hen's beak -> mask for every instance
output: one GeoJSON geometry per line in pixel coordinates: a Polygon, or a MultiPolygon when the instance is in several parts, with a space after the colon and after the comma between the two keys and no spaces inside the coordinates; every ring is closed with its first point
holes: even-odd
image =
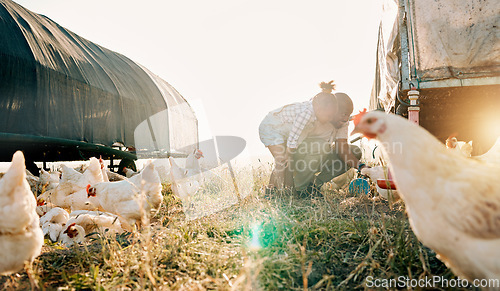
{"type": "Polygon", "coordinates": [[[350,135],[359,134],[357,133],[361,134],[363,133],[359,125],[359,123],[353,130],[350,135]]]}
{"type": "Polygon", "coordinates": [[[358,133],[358,134],[362,134],[362,136],[367,138],[370,139],[376,138],[377,135],[372,133],[371,133],[370,129],[366,128],[366,125],[362,124],[358,124],[351,133],[351,135],[358,133]]]}
{"type": "Polygon", "coordinates": [[[68,226],[67,227],[65,231],[62,233],[68,233],[70,230],[72,226],[76,225],[76,223],[73,223],[68,226]]]}
{"type": "Polygon", "coordinates": [[[43,199],[39,199],[41,200],[37,200],[37,206],[42,206],[46,204],[45,200],[43,199]]]}
{"type": "Polygon", "coordinates": [[[90,184],[88,184],[86,188],[87,196],[87,198],[94,197],[96,196],[93,187],[92,189],[90,184]]]}

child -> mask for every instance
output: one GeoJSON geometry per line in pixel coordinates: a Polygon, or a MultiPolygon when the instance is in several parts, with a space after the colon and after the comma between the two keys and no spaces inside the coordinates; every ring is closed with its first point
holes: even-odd
{"type": "Polygon", "coordinates": [[[305,167],[296,167],[294,173],[294,183],[295,189],[305,196],[311,195],[320,195],[319,189],[324,183],[345,172],[352,167],[359,169],[366,167],[359,159],[361,158],[361,151],[357,146],[348,144],[348,123],[353,110],[353,104],[351,99],[347,94],[336,92],[335,96],[338,106],[338,110],[334,117],[327,126],[316,124],[315,129],[311,131],[306,139],[302,142],[294,156],[294,161],[307,166],[305,167]]]}
{"type": "Polygon", "coordinates": [[[331,93],[335,86],[332,81],[327,83],[323,82],[320,85],[322,92],[318,94],[308,101],[286,105],[270,112],[261,123],[259,127],[259,132],[260,138],[264,145],[269,149],[275,160],[275,167],[273,170],[268,187],[280,189],[286,188],[291,189],[293,186],[293,178],[288,166],[291,162],[291,157],[295,150],[307,135],[315,121],[323,124],[332,121],[338,110],[336,97],[331,93]]]}

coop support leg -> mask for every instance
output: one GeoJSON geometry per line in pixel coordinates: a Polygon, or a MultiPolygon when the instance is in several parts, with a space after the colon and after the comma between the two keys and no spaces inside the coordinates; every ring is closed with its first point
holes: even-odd
{"type": "Polygon", "coordinates": [[[419,124],[419,113],[420,109],[419,102],[419,91],[414,87],[412,87],[410,91],[408,93],[408,98],[410,101],[410,107],[408,107],[408,119],[413,122],[417,124],[419,124]]]}

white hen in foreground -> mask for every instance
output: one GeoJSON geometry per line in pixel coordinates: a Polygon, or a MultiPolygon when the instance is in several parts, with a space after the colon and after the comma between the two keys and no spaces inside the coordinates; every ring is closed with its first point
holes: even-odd
{"type": "Polygon", "coordinates": [[[356,127],[354,132],[359,132],[370,138],[377,138],[382,144],[399,193],[406,205],[411,227],[421,242],[434,250],[442,261],[457,275],[470,279],[500,279],[500,186],[498,182],[500,167],[482,163],[453,153],[446,149],[444,145],[423,128],[399,116],[375,111],[360,115],[355,120],[356,127]]]}
{"type": "Polygon", "coordinates": [[[39,255],[43,244],[43,236],[42,231],[39,225],[39,220],[36,210],[36,200],[26,180],[25,161],[22,152],[19,151],[14,154],[11,165],[9,169],[0,181],[0,275],[5,275],[19,271],[24,267],[25,263],[31,264],[34,259],[39,255]]]}

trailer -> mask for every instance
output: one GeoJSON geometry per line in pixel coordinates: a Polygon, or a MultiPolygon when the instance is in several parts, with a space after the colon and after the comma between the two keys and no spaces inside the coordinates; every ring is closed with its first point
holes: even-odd
{"type": "Polygon", "coordinates": [[[479,155],[491,148],[500,133],[500,31],[500,2],[487,0],[383,0],[383,11],[379,30],[375,79],[370,100],[370,109],[380,109],[405,116],[412,113],[418,113],[420,125],[425,128],[443,142],[451,135],[456,135],[459,140],[473,141],[474,148],[473,155],[479,155]],[[414,104],[410,104],[409,94],[415,96],[414,104]]]}
{"type": "Polygon", "coordinates": [[[173,156],[184,156],[198,146],[198,124],[194,112],[186,100],[171,85],[142,66],[123,55],[105,48],[79,36],[44,16],[32,12],[9,0],[0,0],[0,161],[9,161],[16,150],[23,150],[30,168],[34,161],[43,162],[85,160],[92,156],[101,156],[106,159],[119,160],[133,168],[136,158],[157,158],[173,156]]]}

